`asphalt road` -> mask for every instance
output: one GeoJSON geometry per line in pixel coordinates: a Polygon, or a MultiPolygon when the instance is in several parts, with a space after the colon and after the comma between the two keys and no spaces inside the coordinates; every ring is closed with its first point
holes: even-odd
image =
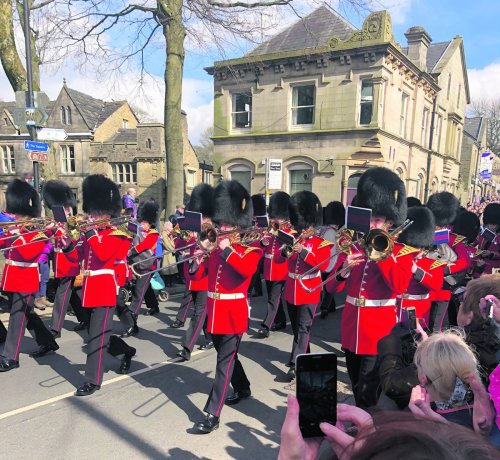
{"type": "MultiPolygon", "coordinates": [[[[209,435],[196,435],[191,432],[193,424],[204,417],[202,410],[212,383],[216,354],[214,350],[200,351],[195,348],[190,361],[186,363],[174,362],[184,330],[169,328],[179,305],[179,298],[160,305],[161,312],[157,317],[139,316],[140,334],[126,340],[138,350],[128,376],[116,374],[120,360],[107,355],[105,380],[101,390],[89,397],[80,398],[72,395],[82,382],[85,359],[84,334],[71,331],[76,320],[68,315],[59,344],[59,351],[36,360],[28,357],[28,353],[37,348],[34,341],[28,334],[23,342],[19,368],[0,375],[0,430],[2,442],[0,458],[19,459],[142,458],[209,459],[272,459],[277,457],[281,426],[284,418],[287,393],[295,391],[294,385],[286,381],[286,367],[292,343],[291,328],[274,333],[267,339],[257,339],[256,334],[265,310],[264,297],[250,299],[252,306],[250,328],[240,347],[240,359],[251,382],[252,397],[222,411],[220,428],[209,435]]],[[[316,317],[311,338],[311,352],[336,351],[339,356],[339,324],[341,309],[324,320],[316,317]]],[[[347,378],[344,359],[340,357],[338,396],[339,402],[352,399],[345,383],[347,378]]],[[[120,323],[115,321],[115,331],[120,332],[120,323]]],[[[6,320],[5,313],[0,318],[6,320]]]]}

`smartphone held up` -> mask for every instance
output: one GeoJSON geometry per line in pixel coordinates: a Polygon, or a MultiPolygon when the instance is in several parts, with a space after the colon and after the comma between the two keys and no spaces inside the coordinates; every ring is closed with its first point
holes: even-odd
{"type": "Polygon", "coordinates": [[[335,353],[320,353],[318,354],[305,354],[297,356],[296,365],[296,392],[299,405],[299,425],[304,438],[324,436],[319,426],[323,421],[335,425],[336,421],[337,391],[337,357],[335,353]]]}

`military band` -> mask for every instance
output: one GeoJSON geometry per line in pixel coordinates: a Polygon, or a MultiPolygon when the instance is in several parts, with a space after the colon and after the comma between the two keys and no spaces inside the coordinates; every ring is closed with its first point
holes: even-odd
{"type": "MultiPolygon", "coordinates": [[[[279,190],[271,195],[268,210],[262,197],[252,196],[237,181],[223,181],[214,188],[204,183],[194,188],[186,209],[202,214],[201,232],[186,231],[174,226],[175,241],[169,254],[178,258],[174,266],[183,271],[186,285],[185,300],[172,327],[183,327],[191,306],[193,312],[175,362],[188,361],[202,330],[205,337],[203,349],[216,348],[215,369],[213,387],[199,389],[208,393],[204,419],[194,424],[194,432],[210,433],[219,426],[223,405],[233,405],[251,396],[250,385],[259,381],[247,375],[237,354],[243,337],[248,330],[251,311],[249,293],[261,287],[260,266],[266,284],[267,298],[266,315],[260,318],[257,337],[268,338],[271,331],[285,330],[288,315],[294,340],[286,363],[288,380],[294,381],[296,356],[309,352],[316,314],[326,318],[334,296],[347,295],[341,315],[341,343],[356,404],[362,407],[376,406],[379,396],[379,378],[376,366],[378,343],[414,308],[421,324],[437,331],[456,321],[456,297],[469,278],[500,271],[500,203],[492,203],[485,207],[482,229],[476,215],[459,210],[458,199],[445,191],[432,195],[424,207],[417,199],[407,198],[403,181],[386,167],[369,168],[359,179],[354,205],[372,212],[367,234],[345,227],[344,206],[338,202],[329,203],[324,211],[319,198],[310,191],[300,191],[291,196],[279,190]],[[270,220],[267,228],[256,227],[255,217],[267,214],[270,220]]],[[[136,322],[147,291],[152,294],[151,277],[165,268],[159,265],[164,254],[157,255],[159,206],[153,199],[145,202],[138,208],[136,233],[129,225],[133,217],[124,215],[118,186],[103,175],[89,175],[82,184],[84,216],[76,215],[76,199],[70,187],[61,180],[47,181],[42,194],[47,213],[58,207],[64,210],[67,222],[57,222],[49,216],[41,218],[41,200],[29,183],[16,179],[8,185],[0,235],[0,248],[6,260],[0,289],[9,297],[11,310],[7,330],[0,322],[0,344],[4,342],[0,363],[0,373],[19,367],[20,346],[27,327],[33,334],[40,348],[30,355],[37,358],[59,350],[55,338],[60,337],[67,309],[76,287],[75,279],[82,276],[80,321],[88,328],[87,358],[84,381],[74,394],[87,397],[99,389],[103,381],[105,352],[122,358],[118,373],[128,373],[137,350],[122,339],[140,333],[136,322]],[[50,331],[34,311],[34,294],[39,290],[38,258],[48,240],[54,244],[54,276],[57,282],[50,331]],[[118,293],[132,283],[132,304],[128,305],[118,293]],[[115,311],[125,330],[112,336],[112,322],[115,311]]],[[[148,311],[149,315],[160,312],[156,302],[148,311]]]]}

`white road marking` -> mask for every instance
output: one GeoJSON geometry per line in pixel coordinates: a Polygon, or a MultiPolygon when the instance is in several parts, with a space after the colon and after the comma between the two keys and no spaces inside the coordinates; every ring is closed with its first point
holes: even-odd
{"type": "MultiPolygon", "coordinates": [[[[75,391],[73,391],[60,395],[32,404],[0,414],[0,420],[2,420],[17,415],[42,407],[46,406],[51,404],[68,398],[74,396],[75,391]]],[[[133,372],[129,374],[120,375],[111,379],[107,380],[102,383],[101,387],[109,385],[156,369],[169,364],[176,364],[170,360],[168,360],[156,364],[133,372]]],[[[191,353],[191,356],[195,356],[203,352],[203,350],[196,350],[191,353]]]]}

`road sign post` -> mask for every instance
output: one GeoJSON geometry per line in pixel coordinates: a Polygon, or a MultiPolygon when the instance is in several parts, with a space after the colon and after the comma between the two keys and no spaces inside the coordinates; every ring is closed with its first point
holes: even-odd
{"type": "Polygon", "coordinates": [[[49,151],[49,144],[44,142],[30,141],[24,141],[24,149],[28,151],[47,152],[49,151]]]}
{"type": "Polygon", "coordinates": [[[28,159],[35,162],[35,161],[40,162],[48,162],[48,153],[36,151],[29,151],[28,154],[28,159]]]}
{"type": "Polygon", "coordinates": [[[68,135],[64,129],[48,128],[42,128],[37,130],[37,136],[39,140],[50,141],[63,141],[67,139],[68,135]]]}

